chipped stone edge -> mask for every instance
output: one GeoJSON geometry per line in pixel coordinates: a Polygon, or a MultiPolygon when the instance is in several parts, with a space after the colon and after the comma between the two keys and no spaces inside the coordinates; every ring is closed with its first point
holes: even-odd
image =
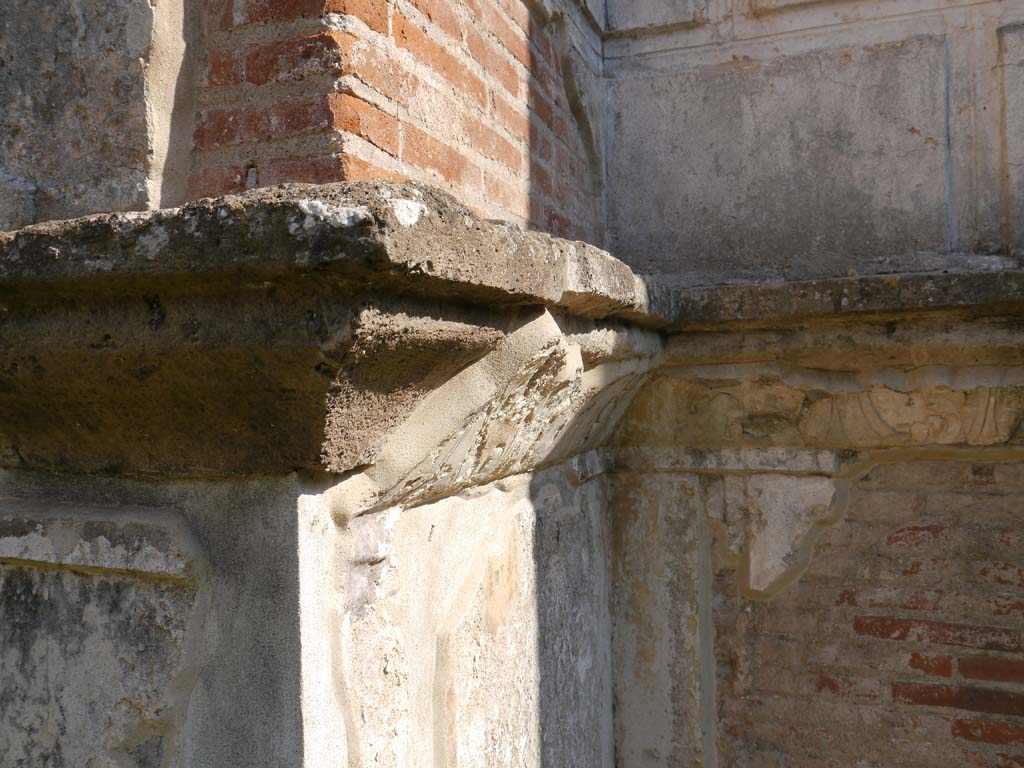
{"type": "Polygon", "coordinates": [[[315,273],[336,279],[347,279],[399,294],[483,304],[533,304],[588,318],[619,318],[638,325],[672,331],[762,322],[781,322],[817,316],[1024,305],[1024,269],[931,272],[848,276],[789,283],[760,283],[682,287],[672,285],[670,277],[635,275],[625,263],[593,245],[556,238],[503,222],[483,220],[446,193],[420,183],[344,182],[324,185],[283,185],[157,211],[105,214],[35,225],[0,235],[0,288],[110,280],[213,279],[214,275],[315,273]]]}

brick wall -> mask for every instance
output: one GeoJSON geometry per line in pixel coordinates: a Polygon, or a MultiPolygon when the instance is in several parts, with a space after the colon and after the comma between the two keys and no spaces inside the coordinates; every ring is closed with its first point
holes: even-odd
{"type": "Polygon", "coordinates": [[[200,88],[190,192],[193,199],[290,181],[322,183],[326,181],[411,178],[447,188],[483,214],[523,222],[562,235],[597,241],[599,229],[590,138],[573,117],[563,64],[572,59],[557,21],[533,14],[521,0],[210,0],[205,9],[205,72],[200,88]]]}
{"type": "Polygon", "coordinates": [[[824,534],[809,569],[798,582],[765,604],[736,598],[734,573],[723,570],[717,575],[715,619],[721,766],[812,768],[866,766],[1007,768],[1024,765],[1024,524],[1024,471],[1016,465],[925,462],[878,466],[856,485],[845,521],[824,534]]]}

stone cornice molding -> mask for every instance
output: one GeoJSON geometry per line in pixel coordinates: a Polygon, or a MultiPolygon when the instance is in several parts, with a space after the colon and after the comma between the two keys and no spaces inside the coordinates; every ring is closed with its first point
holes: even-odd
{"type": "Polygon", "coordinates": [[[596,248],[480,219],[445,194],[420,185],[367,183],[285,187],[163,211],[104,215],[38,225],[0,237],[0,465],[27,469],[165,477],[218,477],[312,471],[347,477],[345,516],[396,503],[418,503],[461,488],[533,469],[592,445],[616,424],[617,414],[662,348],[655,327],[666,323],[648,313],[644,284],[622,263],[596,248]]]}

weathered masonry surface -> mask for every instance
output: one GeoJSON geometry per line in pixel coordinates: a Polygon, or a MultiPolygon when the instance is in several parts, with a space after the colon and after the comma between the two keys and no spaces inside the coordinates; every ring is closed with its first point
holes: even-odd
{"type": "Polygon", "coordinates": [[[1021,271],[981,268],[699,288],[638,276],[598,248],[483,219],[442,192],[418,184],[368,183],[279,187],[155,212],[119,213],[41,224],[0,238],[0,764],[178,766],[1013,766],[1024,760],[1024,544],[1022,537],[1024,371],[1021,271]]]}
{"type": "Polygon", "coordinates": [[[1024,0],[6,0],[0,28],[0,767],[525,768],[1022,768],[1024,750],[1024,0]]]}
{"type": "Polygon", "coordinates": [[[92,212],[150,209],[279,183],[411,179],[445,188],[479,213],[604,246],[639,273],[663,275],[685,285],[760,280],[801,280],[857,274],[941,270],[950,254],[962,261],[1020,256],[1024,241],[1020,217],[1024,159],[1024,2],[1020,0],[811,0],[120,0],[116,7],[93,0],[38,3],[11,0],[0,22],[0,230],[92,212]]]}

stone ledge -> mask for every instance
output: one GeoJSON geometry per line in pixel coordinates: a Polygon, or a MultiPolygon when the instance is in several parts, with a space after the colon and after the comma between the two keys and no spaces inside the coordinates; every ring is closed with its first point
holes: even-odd
{"type": "Polygon", "coordinates": [[[986,269],[978,271],[954,271],[864,275],[795,282],[722,285],[699,287],[672,287],[651,282],[649,303],[660,317],[672,318],[671,331],[720,328],[724,325],[765,325],[796,321],[814,317],[862,314],[891,315],[942,310],[956,310],[980,312],[1020,312],[1024,306],[1024,269],[986,269]]]}
{"type": "Polygon", "coordinates": [[[364,183],[282,187],[155,212],[103,215],[33,226],[0,238],[0,466],[51,471],[182,477],[261,475],[303,470],[360,475],[347,517],[394,503],[426,503],[441,494],[560,461],[601,444],[651,370],[683,359],[679,349],[663,357],[663,330],[683,331],[673,346],[701,325],[718,331],[745,324],[782,324],[806,317],[963,308],[980,315],[995,307],[1020,307],[1024,271],[860,277],[792,284],[651,290],[623,264],[598,248],[479,219],[445,194],[417,184],[364,183]]]}
{"type": "Polygon", "coordinates": [[[215,282],[244,276],[267,279],[287,273],[316,275],[333,281],[388,293],[488,305],[538,305],[589,318],[621,317],[648,326],[665,325],[666,319],[650,313],[644,283],[624,264],[593,245],[562,240],[505,223],[482,220],[445,193],[423,185],[369,182],[320,185],[286,185],[240,195],[199,201],[177,209],[96,215],[69,221],[51,222],[0,235],[0,286],[47,286],[109,280],[127,283],[158,280],[215,282]]]}
{"type": "Polygon", "coordinates": [[[346,286],[383,293],[491,306],[533,305],[587,318],[620,318],[640,326],[677,331],[734,324],[779,323],[829,315],[888,314],[938,310],[1018,310],[1024,306],[1024,268],[1013,259],[971,254],[925,260],[936,271],[846,276],[795,282],[680,286],[667,277],[637,276],[622,262],[590,244],[563,240],[503,222],[482,220],[444,192],[416,183],[361,182],[320,185],[288,185],[191,203],[178,209],[96,215],[73,220],[43,223],[0,235],[0,297],[33,286],[48,289],[99,282],[202,283],[206,287],[243,278],[271,280],[285,274],[313,276],[346,286]]]}

